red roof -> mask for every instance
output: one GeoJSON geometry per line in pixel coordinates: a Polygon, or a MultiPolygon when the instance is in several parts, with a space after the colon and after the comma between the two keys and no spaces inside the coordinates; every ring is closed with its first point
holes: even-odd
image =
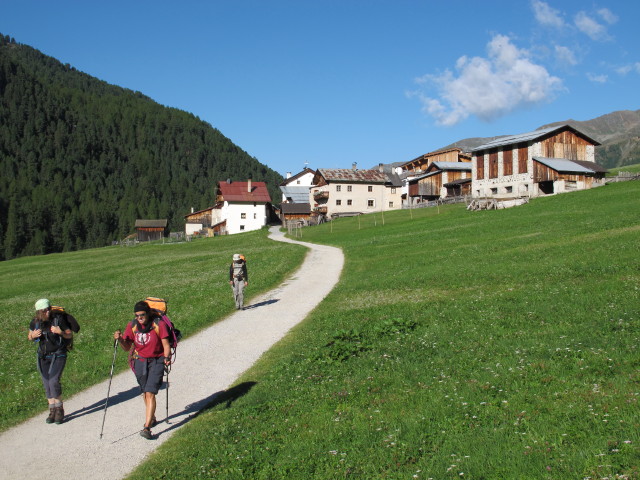
{"type": "Polygon", "coordinates": [[[265,182],[253,182],[252,180],[250,192],[248,186],[250,182],[230,182],[232,183],[222,182],[219,183],[219,191],[225,201],[232,202],[257,202],[270,203],[271,201],[265,182]]]}

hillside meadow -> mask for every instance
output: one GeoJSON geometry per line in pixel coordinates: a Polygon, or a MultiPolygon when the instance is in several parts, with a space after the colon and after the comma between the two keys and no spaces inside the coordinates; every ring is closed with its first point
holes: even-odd
{"type": "Polygon", "coordinates": [[[339,285],[305,321],[273,348],[228,391],[170,439],[129,477],[135,479],[360,479],[623,479],[640,478],[640,259],[640,182],[626,182],[597,189],[532,200],[529,204],[507,210],[467,212],[462,204],[344,219],[301,230],[302,240],[340,246],[347,262],[339,285]]]}
{"type": "MultiPolygon", "coordinates": [[[[4,430],[35,414],[45,411],[47,405],[39,373],[36,368],[36,345],[27,341],[28,324],[34,313],[34,303],[38,298],[47,297],[55,304],[63,306],[76,317],[81,326],[63,376],[63,395],[67,397],[91,385],[108,379],[113,358],[113,331],[124,328],[133,315],[133,304],[149,295],[168,299],[169,315],[187,338],[236,310],[228,282],[228,269],[234,253],[245,253],[249,268],[250,284],[246,291],[248,298],[275,287],[300,265],[307,251],[300,246],[275,242],[267,239],[267,229],[240,235],[197,240],[187,243],[165,244],[143,244],[133,247],[111,247],[59,254],[21,258],[0,263],[0,322],[10,334],[0,336],[0,348],[4,354],[0,356],[0,430],[4,430]]],[[[127,368],[125,355],[119,355],[116,364],[116,372],[127,368]]]]}

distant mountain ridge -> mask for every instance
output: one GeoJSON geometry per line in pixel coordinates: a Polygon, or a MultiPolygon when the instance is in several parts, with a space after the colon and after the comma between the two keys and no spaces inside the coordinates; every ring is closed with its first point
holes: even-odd
{"type": "MultiPolygon", "coordinates": [[[[541,126],[537,130],[561,125],[568,124],[602,144],[596,148],[596,162],[607,168],[618,167],[640,163],[640,110],[632,111],[626,110],[609,113],[588,121],[577,121],[572,119],[551,123],[541,126]]],[[[483,144],[501,137],[501,136],[483,138],[477,137],[460,140],[444,148],[458,147],[467,152],[483,144]]],[[[527,132],[512,132],[518,134],[527,132]]]]}

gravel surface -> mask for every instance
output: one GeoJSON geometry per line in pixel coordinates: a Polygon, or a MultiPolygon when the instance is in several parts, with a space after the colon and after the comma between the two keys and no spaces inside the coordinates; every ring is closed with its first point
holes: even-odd
{"type": "MultiPolygon", "coordinates": [[[[0,479],[25,479],[45,478],[49,480],[92,479],[121,479],[128,474],[175,431],[184,425],[200,410],[222,394],[273,345],[314,309],[338,282],[344,261],[342,251],[337,248],[289,240],[273,226],[269,236],[274,240],[303,244],[310,249],[303,265],[279,287],[246,303],[245,310],[235,312],[224,320],[181,342],[177,359],[170,373],[169,404],[169,418],[166,422],[166,389],[158,393],[156,416],[160,422],[153,430],[154,440],[147,440],[138,435],[144,423],[144,408],[134,376],[130,370],[113,376],[103,434],[100,438],[108,380],[65,400],[64,406],[67,418],[62,425],[45,424],[47,411],[0,435],[0,479]],[[203,358],[214,368],[200,369],[203,358]]],[[[118,355],[126,354],[119,348],[118,355]]]]}

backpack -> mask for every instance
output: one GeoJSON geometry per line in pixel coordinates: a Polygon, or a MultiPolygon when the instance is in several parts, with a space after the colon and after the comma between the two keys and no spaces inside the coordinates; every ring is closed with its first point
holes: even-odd
{"type": "MultiPolygon", "coordinates": [[[[153,328],[158,335],[160,322],[163,322],[169,334],[168,338],[170,346],[170,365],[175,362],[177,346],[182,337],[180,330],[178,330],[170,319],[167,314],[167,301],[164,299],[156,297],[147,297],[144,301],[148,304],[152,311],[152,313],[157,314],[153,320],[153,328]]],[[[138,324],[135,319],[131,321],[132,330],[134,334],[136,333],[138,324]]]]}
{"type": "MultiPolygon", "coordinates": [[[[52,324],[55,326],[59,326],[58,315],[64,315],[73,333],[79,333],[80,329],[79,323],[77,321],[70,313],[66,312],[64,308],[60,306],[51,305],[51,314],[53,318],[52,324]]],[[[66,350],[70,352],[73,348],[73,337],[70,339],[63,339],[66,344],[66,350]]]]}

